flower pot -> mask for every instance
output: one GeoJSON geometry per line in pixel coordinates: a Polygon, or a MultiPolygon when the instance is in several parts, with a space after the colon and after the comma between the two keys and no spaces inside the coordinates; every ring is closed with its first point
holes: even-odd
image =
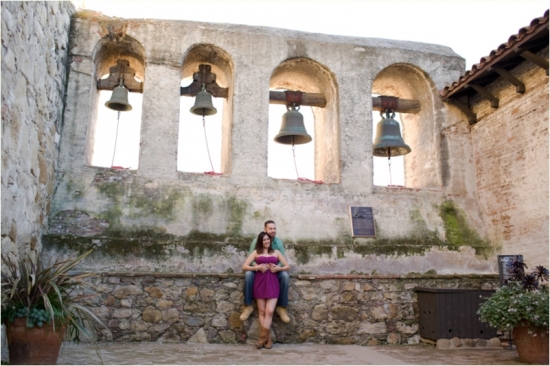
{"type": "Polygon", "coordinates": [[[513,328],[513,340],[517,348],[520,360],[522,362],[537,364],[549,364],[549,337],[547,329],[538,329],[529,333],[529,327],[526,325],[520,325],[513,328]]]}
{"type": "Polygon", "coordinates": [[[26,318],[17,318],[12,322],[7,324],[7,333],[10,364],[14,365],[35,364],[48,364],[53,365],[57,363],[61,345],[65,331],[65,326],[57,325],[55,333],[53,330],[53,322],[44,324],[42,327],[26,328],[26,318]]]}

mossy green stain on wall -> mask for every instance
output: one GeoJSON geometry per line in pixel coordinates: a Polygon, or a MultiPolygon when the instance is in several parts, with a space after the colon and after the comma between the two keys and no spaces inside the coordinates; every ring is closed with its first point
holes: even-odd
{"type": "Polygon", "coordinates": [[[440,205],[440,215],[443,221],[449,249],[455,250],[462,246],[469,246],[475,249],[477,255],[487,258],[495,250],[488,241],[482,240],[477,232],[469,227],[465,214],[453,201],[449,200],[440,205]]]}
{"type": "Polygon", "coordinates": [[[174,220],[176,207],[184,201],[187,194],[187,190],[173,187],[147,188],[142,185],[137,183],[117,182],[102,182],[95,185],[101,194],[109,199],[109,201],[104,210],[97,214],[97,217],[108,220],[111,224],[108,230],[122,230],[123,228],[120,224],[121,219],[126,211],[130,218],[145,218],[149,217],[157,221],[161,220],[168,221],[174,220]]]}
{"type": "Polygon", "coordinates": [[[228,234],[237,235],[241,235],[242,231],[242,227],[248,204],[246,201],[240,200],[233,196],[224,201],[224,205],[229,214],[229,221],[226,230],[228,234]]]}
{"type": "Polygon", "coordinates": [[[192,223],[194,230],[199,231],[201,228],[201,224],[209,219],[213,212],[213,204],[212,199],[209,195],[203,194],[199,194],[201,195],[194,196],[192,200],[192,223]]]}

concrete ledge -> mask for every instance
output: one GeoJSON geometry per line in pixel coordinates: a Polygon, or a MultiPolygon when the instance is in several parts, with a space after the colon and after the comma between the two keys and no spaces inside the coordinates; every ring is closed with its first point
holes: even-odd
{"type": "MultiPolygon", "coordinates": [[[[457,274],[440,275],[436,274],[420,274],[398,275],[377,275],[355,274],[295,274],[289,273],[293,279],[304,280],[319,280],[342,279],[458,279],[462,278],[469,279],[483,279],[494,280],[499,278],[497,274],[467,274],[463,275],[457,274]]],[[[162,272],[138,272],[116,271],[97,272],[83,271],[71,271],[71,273],[92,273],[98,276],[136,277],[151,276],[157,278],[192,278],[205,277],[228,278],[243,278],[245,274],[239,273],[212,273],[206,272],[192,273],[186,272],[182,273],[162,272]]]]}

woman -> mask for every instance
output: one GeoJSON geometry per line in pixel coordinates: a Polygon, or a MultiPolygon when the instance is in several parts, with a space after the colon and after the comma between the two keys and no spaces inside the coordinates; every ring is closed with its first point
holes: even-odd
{"type": "Polygon", "coordinates": [[[279,251],[272,248],[272,238],[265,232],[261,232],[258,236],[255,249],[246,260],[242,267],[243,271],[256,271],[254,282],[253,292],[257,302],[259,314],[260,330],[260,336],[256,345],[258,349],[264,347],[270,349],[272,345],[270,328],[272,323],[273,313],[278,300],[280,287],[277,272],[289,270],[290,266],[283,255],[279,251]],[[277,266],[280,261],[284,266],[277,266]],[[250,265],[255,261],[255,265],[250,265]]]}

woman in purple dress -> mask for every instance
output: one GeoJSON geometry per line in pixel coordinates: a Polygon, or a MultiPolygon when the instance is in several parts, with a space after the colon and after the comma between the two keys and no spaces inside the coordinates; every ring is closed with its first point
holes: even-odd
{"type": "Polygon", "coordinates": [[[270,330],[274,311],[278,300],[280,287],[277,272],[289,270],[290,266],[283,255],[279,251],[272,248],[272,238],[265,232],[261,232],[257,238],[255,251],[248,257],[242,267],[243,271],[256,271],[254,282],[253,292],[256,299],[259,313],[260,331],[260,336],[256,345],[258,349],[264,347],[269,349],[272,347],[271,334],[270,330]],[[279,267],[279,262],[283,265],[279,267]]]}

